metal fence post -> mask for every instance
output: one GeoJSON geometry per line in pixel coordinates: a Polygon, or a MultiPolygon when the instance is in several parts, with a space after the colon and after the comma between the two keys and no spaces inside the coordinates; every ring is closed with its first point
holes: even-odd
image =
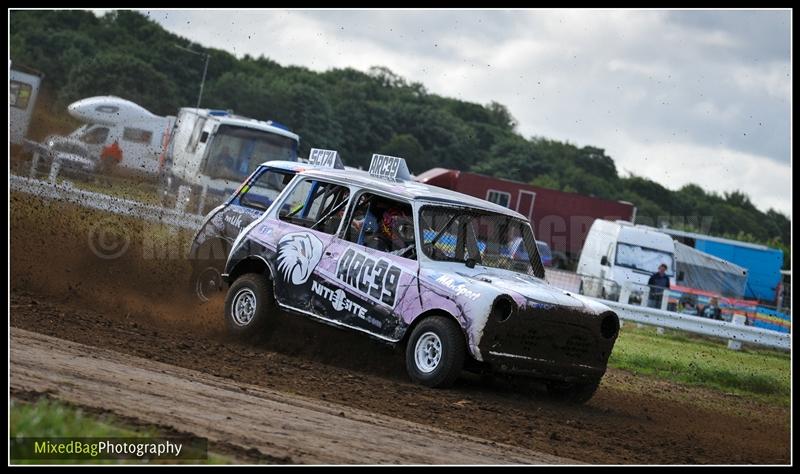
{"type": "Polygon", "coordinates": [[[208,184],[206,182],[203,186],[200,197],[198,207],[197,214],[202,215],[204,214],[203,209],[204,211],[206,197],[207,197],[208,188],[208,184]]]}
{"type": "Polygon", "coordinates": [[[48,179],[51,184],[57,184],[56,179],[60,171],[61,164],[59,159],[54,159],[51,166],[49,175],[48,179]]]}
{"type": "Polygon", "coordinates": [[[186,185],[182,185],[178,187],[176,203],[176,210],[181,212],[185,212],[190,196],[191,192],[191,188],[186,185]]]}
{"type": "MultiPolygon", "coordinates": [[[[734,314],[732,320],[732,324],[743,326],[746,322],[746,316],[739,314],[734,314]]],[[[732,350],[737,350],[735,351],[741,350],[742,345],[741,341],[736,340],[732,339],[728,341],[728,348],[732,350]]]]}
{"type": "MultiPolygon", "coordinates": [[[[669,290],[664,289],[661,294],[661,300],[660,309],[666,311],[667,309],[669,297],[669,290]]],[[[658,335],[664,335],[664,327],[657,327],[656,331],[658,335]]],[[[648,291],[650,288],[648,285],[648,291]]]]}
{"type": "Polygon", "coordinates": [[[626,282],[621,286],[619,295],[618,302],[622,303],[627,304],[630,298],[631,288],[630,284],[626,282]]]}
{"type": "Polygon", "coordinates": [[[33,154],[31,167],[30,172],[30,177],[32,178],[36,178],[37,169],[39,160],[40,159],[40,155],[38,151],[35,151],[33,154]]]}
{"type": "Polygon", "coordinates": [[[660,309],[666,311],[667,311],[668,307],[668,303],[670,294],[670,290],[665,289],[662,293],[661,301],[661,305],[660,309]]]}

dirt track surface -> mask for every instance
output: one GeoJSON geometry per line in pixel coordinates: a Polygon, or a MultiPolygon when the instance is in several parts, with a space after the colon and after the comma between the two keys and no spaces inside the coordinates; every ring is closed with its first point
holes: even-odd
{"type": "MultiPolygon", "coordinates": [[[[35,219],[27,216],[12,195],[11,242],[11,326],[188,369],[225,379],[232,387],[244,384],[348,407],[529,450],[590,463],[693,464],[788,464],[790,410],[715,391],[609,370],[596,396],[584,407],[565,406],[499,381],[490,383],[475,377],[464,377],[450,390],[431,390],[409,383],[400,354],[363,337],[287,316],[278,316],[278,327],[258,343],[244,344],[225,336],[220,304],[197,305],[185,297],[186,261],[160,261],[143,258],[134,235],[129,252],[116,260],[101,260],[88,249],[86,232],[71,227],[75,221],[93,222],[105,217],[52,203],[39,208],[35,219]]],[[[142,225],[132,222],[126,227],[135,233],[142,225]]]]}
{"type": "Polygon", "coordinates": [[[288,463],[321,464],[390,464],[399,463],[422,464],[576,464],[574,461],[449,432],[352,408],[244,384],[230,384],[227,380],[199,372],[92,347],[14,328],[11,332],[12,390],[42,392],[74,404],[98,408],[153,424],[167,424],[171,428],[247,449],[255,447],[262,455],[288,463]]]}

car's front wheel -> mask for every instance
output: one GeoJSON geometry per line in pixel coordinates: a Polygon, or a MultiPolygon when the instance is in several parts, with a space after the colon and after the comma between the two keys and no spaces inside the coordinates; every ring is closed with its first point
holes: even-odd
{"type": "Polygon", "coordinates": [[[227,293],[225,304],[225,320],[229,333],[237,337],[245,339],[251,339],[260,335],[275,312],[274,296],[268,279],[261,274],[249,273],[241,276],[231,285],[227,293]]]}
{"type": "Polygon", "coordinates": [[[600,384],[600,379],[584,382],[566,383],[558,382],[551,382],[547,383],[547,390],[549,395],[555,400],[573,404],[582,404],[588,402],[594,395],[600,384]]]}
{"type": "Polygon", "coordinates": [[[460,374],[463,367],[466,351],[466,345],[463,333],[458,325],[451,319],[441,316],[433,316],[425,319],[414,328],[406,346],[406,368],[413,381],[429,387],[446,387],[452,385],[460,374]]]}

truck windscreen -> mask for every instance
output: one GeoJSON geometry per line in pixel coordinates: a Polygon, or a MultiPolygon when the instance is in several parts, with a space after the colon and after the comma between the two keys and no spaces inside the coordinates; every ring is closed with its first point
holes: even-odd
{"type": "Polygon", "coordinates": [[[221,125],[211,142],[204,169],[205,174],[211,178],[240,181],[251,173],[260,164],[266,161],[277,160],[296,161],[297,144],[294,139],[268,132],[228,125],[221,125]]]}
{"type": "Polygon", "coordinates": [[[673,255],[664,251],[649,248],[620,242],[617,247],[616,259],[616,265],[651,273],[655,273],[659,265],[663,263],[667,266],[666,275],[673,276],[673,255]]]}

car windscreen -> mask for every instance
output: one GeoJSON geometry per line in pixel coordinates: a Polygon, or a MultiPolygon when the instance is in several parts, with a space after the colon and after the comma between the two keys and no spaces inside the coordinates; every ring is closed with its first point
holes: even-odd
{"type": "Polygon", "coordinates": [[[513,217],[487,211],[452,207],[424,206],[420,212],[420,232],[422,239],[422,251],[432,260],[466,262],[471,259],[477,264],[487,267],[509,270],[543,278],[544,271],[530,226],[527,222],[513,217]]]}
{"type": "Polygon", "coordinates": [[[641,246],[619,242],[617,246],[615,265],[652,273],[656,272],[660,264],[664,263],[667,267],[666,275],[673,276],[673,255],[667,252],[641,246]]]}
{"type": "Polygon", "coordinates": [[[274,160],[296,161],[297,144],[294,139],[269,132],[228,125],[221,125],[211,142],[204,169],[206,175],[212,178],[240,181],[251,173],[261,163],[274,160]]]}
{"type": "Polygon", "coordinates": [[[244,206],[260,210],[266,210],[275,199],[291,180],[295,174],[291,172],[266,168],[260,174],[247,185],[242,187],[239,193],[240,204],[244,206]]]}

